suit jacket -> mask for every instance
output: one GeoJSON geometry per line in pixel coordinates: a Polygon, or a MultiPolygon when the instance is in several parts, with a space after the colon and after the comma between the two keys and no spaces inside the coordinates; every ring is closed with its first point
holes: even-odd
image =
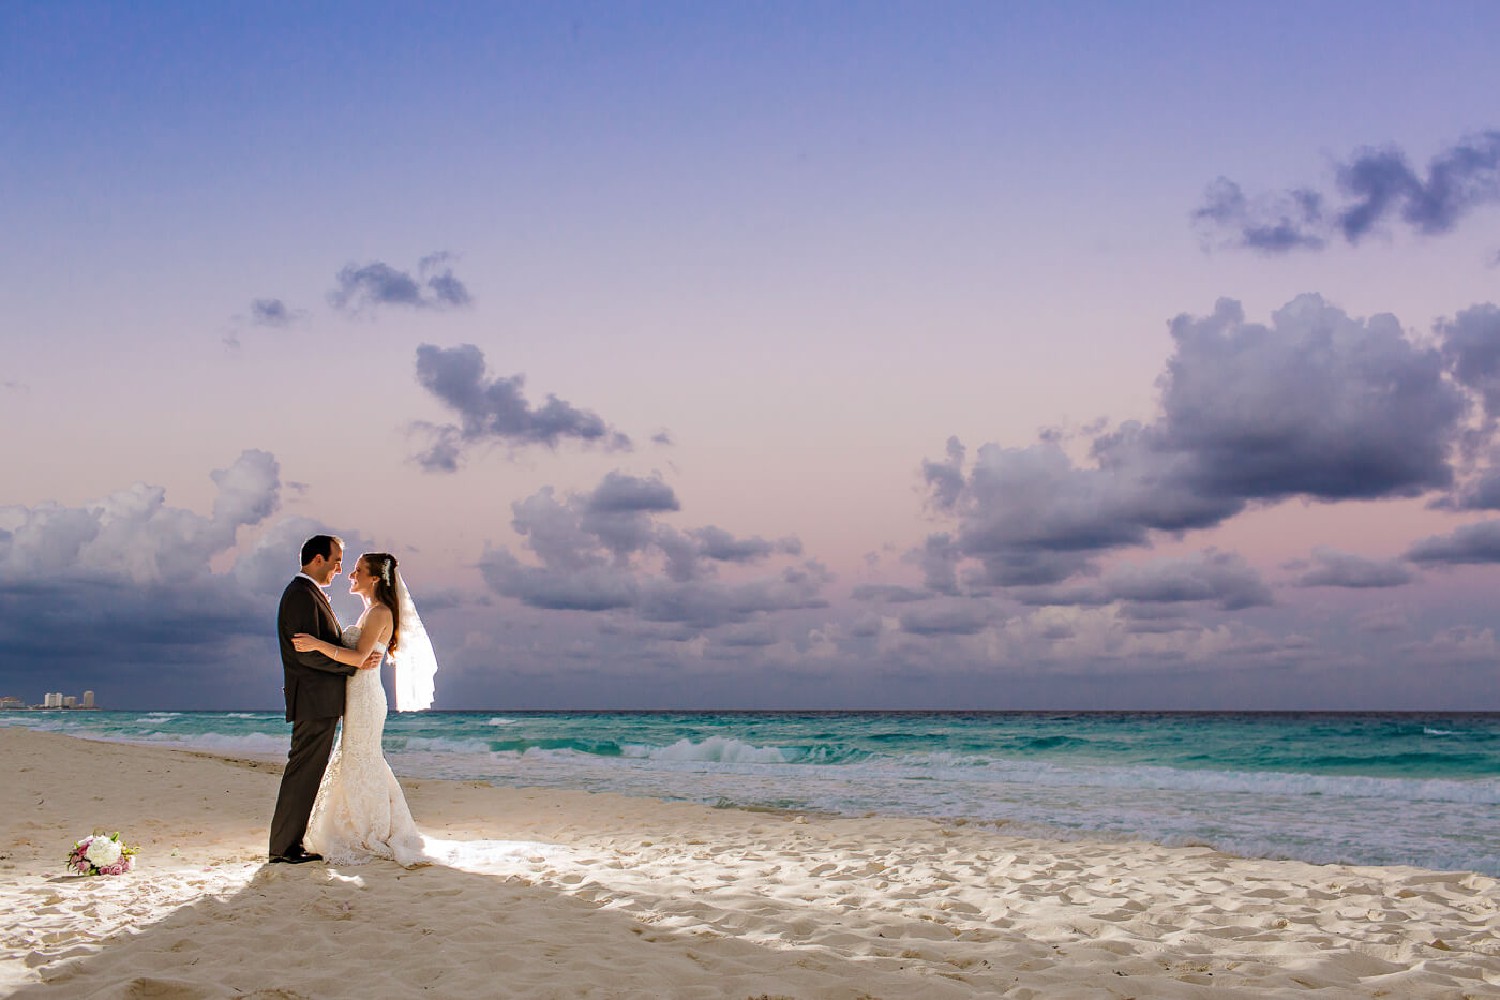
{"type": "Polygon", "coordinates": [[[284,674],[284,689],[287,721],[336,717],[344,714],[346,679],[357,672],[357,667],[341,663],[317,652],[297,652],[292,643],[292,636],[300,631],[337,645],[341,643],[341,629],[325,595],[312,581],[299,576],[293,578],[284,590],[280,603],[277,623],[284,674]]]}

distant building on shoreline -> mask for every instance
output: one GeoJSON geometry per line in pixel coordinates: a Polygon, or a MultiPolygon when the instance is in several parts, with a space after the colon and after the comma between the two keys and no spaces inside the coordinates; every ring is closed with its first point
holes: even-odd
{"type": "Polygon", "coordinates": [[[77,697],[59,692],[48,692],[44,694],[43,703],[39,705],[28,705],[23,699],[12,696],[0,696],[0,711],[35,710],[98,710],[94,691],[88,690],[83,693],[81,700],[77,697]]]}

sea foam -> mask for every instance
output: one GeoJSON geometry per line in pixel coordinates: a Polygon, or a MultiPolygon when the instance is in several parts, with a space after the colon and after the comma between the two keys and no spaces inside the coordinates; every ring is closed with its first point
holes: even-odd
{"type": "Polygon", "coordinates": [[[754,746],[731,738],[713,736],[699,742],[684,738],[668,746],[652,746],[628,744],[620,746],[622,756],[663,761],[685,761],[731,763],[786,763],[794,759],[795,754],[782,748],[754,746]]]}

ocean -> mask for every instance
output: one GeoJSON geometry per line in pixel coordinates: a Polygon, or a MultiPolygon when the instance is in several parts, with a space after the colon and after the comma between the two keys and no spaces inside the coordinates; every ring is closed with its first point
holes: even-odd
{"type": "MultiPolygon", "coordinates": [[[[861,712],[829,713],[428,712],[389,716],[384,746],[398,775],[487,781],[498,786],[542,786],[694,801],[716,806],[963,819],[1017,835],[1203,845],[1241,856],[1474,871],[1500,877],[1500,714],[1028,713],[861,712]]],[[[277,712],[6,712],[0,722],[88,738],[276,758],[285,754],[290,727],[277,712]]]]}

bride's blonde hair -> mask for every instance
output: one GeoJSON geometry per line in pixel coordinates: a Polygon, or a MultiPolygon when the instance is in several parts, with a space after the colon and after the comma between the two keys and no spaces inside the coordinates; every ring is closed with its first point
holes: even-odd
{"type": "Polygon", "coordinates": [[[399,641],[401,624],[399,602],[395,585],[397,564],[396,558],[388,553],[365,553],[359,558],[366,572],[377,578],[373,592],[374,599],[388,608],[392,616],[392,633],[388,647],[388,652],[395,653],[399,647],[399,641]]]}

